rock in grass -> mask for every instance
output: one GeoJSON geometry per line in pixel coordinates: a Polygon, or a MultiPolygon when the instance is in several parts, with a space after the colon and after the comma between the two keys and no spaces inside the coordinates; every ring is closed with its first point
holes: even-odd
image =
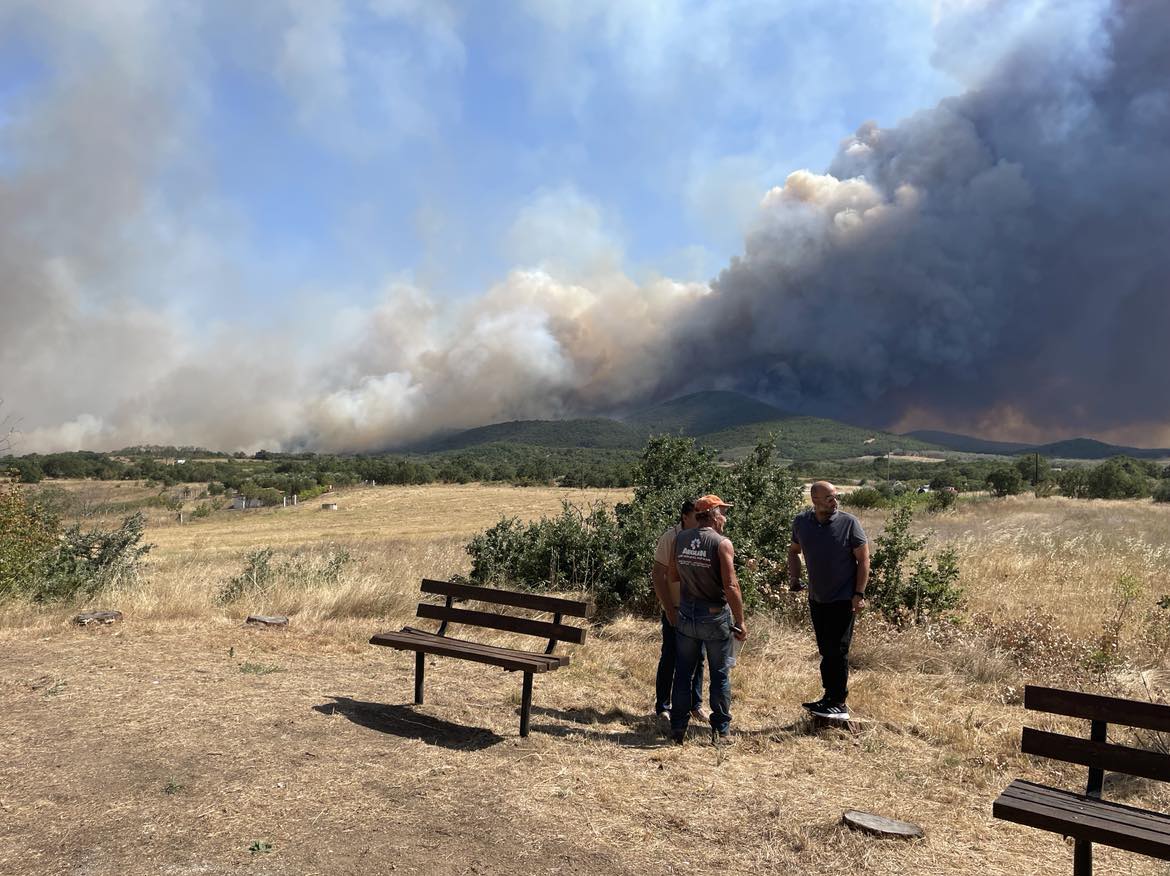
{"type": "Polygon", "coordinates": [[[889,818],[874,814],[853,810],[849,810],[842,815],[842,823],[853,829],[859,830],[876,836],[906,839],[920,838],[924,836],[924,830],[919,826],[912,823],[889,818]]]}
{"type": "Polygon", "coordinates": [[[114,610],[96,610],[78,614],[74,619],[74,623],[78,625],[85,626],[93,624],[110,624],[123,620],[123,615],[120,611],[114,610]]]}
{"type": "Polygon", "coordinates": [[[249,615],[246,619],[247,624],[259,626],[278,627],[287,627],[289,623],[288,617],[284,616],[273,616],[249,615]]]}

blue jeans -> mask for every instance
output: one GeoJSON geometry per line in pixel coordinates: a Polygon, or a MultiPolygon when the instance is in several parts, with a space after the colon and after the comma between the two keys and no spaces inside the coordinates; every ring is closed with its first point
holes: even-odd
{"type": "Polygon", "coordinates": [[[727,605],[700,601],[690,602],[684,601],[680,607],[678,624],[676,628],[676,660],[671,717],[672,733],[686,732],[690,710],[687,704],[690,683],[695,669],[705,650],[710,674],[710,703],[712,728],[722,733],[727,731],[731,722],[730,705],[731,697],[728,660],[730,655],[732,617],[727,605]]]}
{"type": "MultiPolygon", "coordinates": [[[[656,698],[655,713],[669,710],[672,698],[676,660],[676,630],[671,625],[663,612],[661,617],[662,631],[662,644],[656,679],[656,698]]],[[[691,688],[691,705],[687,708],[695,708],[702,704],[703,663],[701,654],[695,665],[691,688]]]]}

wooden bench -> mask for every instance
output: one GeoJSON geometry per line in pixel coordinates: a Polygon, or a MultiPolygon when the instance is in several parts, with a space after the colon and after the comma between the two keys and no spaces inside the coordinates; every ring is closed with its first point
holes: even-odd
{"type": "Polygon", "coordinates": [[[1021,748],[1023,752],[1088,767],[1087,789],[1083,794],[1019,780],[1013,781],[993,804],[993,816],[1074,838],[1074,876],[1090,876],[1092,869],[1092,843],[1098,843],[1170,861],[1170,815],[1101,800],[1105,770],[1170,783],[1170,755],[1107,742],[1108,723],[1153,731],[1170,732],[1170,706],[1028,685],[1025,690],[1025,709],[1090,720],[1090,739],[1086,739],[1024,727],[1021,748]]]}
{"type": "Polygon", "coordinates": [[[569,656],[554,654],[558,641],[581,644],[585,641],[586,629],[562,623],[563,616],[587,618],[593,615],[594,606],[587,602],[425,579],[421,583],[421,592],[446,597],[444,606],[421,601],[416,611],[417,617],[441,621],[438,630],[433,633],[405,626],[400,632],[379,633],[370,639],[370,644],[415,651],[415,705],[424,703],[424,655],[431,654],[494,665],[509,671],[523,672],[520,736],[528,736],[534,674],[552,671],[569,664],[569,656]],[[520,650],[449,637],[445,634],[450,623],[517,633],[549,639],[543,652],[520,650]],[[501,611],[482,611],[453,607],[456,599],[532,610],[554,614],[552,622],[505,614],[501,611]]]}

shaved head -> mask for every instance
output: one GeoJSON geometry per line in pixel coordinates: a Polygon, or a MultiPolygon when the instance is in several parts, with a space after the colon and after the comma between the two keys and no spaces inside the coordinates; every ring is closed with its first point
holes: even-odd
{"type": "Polygon", "coordinates": [[[810,496],[816,498],[820,497],[835,491],[834,485],[827,481],[817,481],[812,484],[810,488],[810,496]]]}

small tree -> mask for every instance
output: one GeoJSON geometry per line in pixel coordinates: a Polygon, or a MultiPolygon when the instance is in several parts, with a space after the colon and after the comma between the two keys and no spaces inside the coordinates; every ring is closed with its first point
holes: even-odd
{"type": "Polygon", "coordinates": [[[1150,494],[1148,476],[1144,466],[1137,461],[1124,457],[1114,457],[1094,467],[1087,475],[1087,492],[1089,498],[1115,499],[1134,498],[1150,494]]]}
{"type": "Polygon", "coordinates": [[[1068,498],[1089,498],[1088,472],[1083,468],[1078,467],[1067,469],[1060,473],[1059,486],[1062,494],[1068,498]]]}
{"type": "Polygon", "coordinates": [[[1051,465],[1048,459],[1037,454],[1028,454],[1017,459],[1015,466],[1020,473],[1022,478],[1034,488],[1052,479],[1051,465]]]}
{"type": "Polygon", "coordinates": [[[953,548],[944,548],[932,560],[921,554],[928,540],[928,535],[914,536],[909,531],[914,512],[908,502],[893,509],[882,534],[874,538],[871,556],[871,575],[867,593],[872,605],[890,620],[900,623],[910,620],[921,621],[924,617],[954,608],[961,601],[962,592],[957,582],[959,574],[957,555],[953,548]]]}
{"type": "Polygon", "coordinates": [[[1017,495],[1022,491],[1024,480],[1017,468],[1013,466],[1005,466],[993,470],[986,476],[986,484],[990,492],[997,497],[1004,497],[1010,495],[1017,495]]]}

